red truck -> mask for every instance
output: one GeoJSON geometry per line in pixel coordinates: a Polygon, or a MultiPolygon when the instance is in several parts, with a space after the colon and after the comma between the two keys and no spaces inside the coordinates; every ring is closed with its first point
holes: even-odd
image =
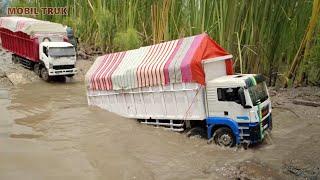
{"type": "Polygon", "coordinates": [[[76,52],[74,46],[68,42],[68,39],[66,35],[66,28],[59,24],[46,21],[42,21],[30,18],[20,17],[0,17],[0,35],[2,47],[13,53],[12,56],[12,61],[15,63],[21,63],[24,67],[34,70],[36,74],[46,81],[50,81],[53,76],[67,76],[71,77],[76,74],[77,70],[75,67],[76,57],[76,52]]]}

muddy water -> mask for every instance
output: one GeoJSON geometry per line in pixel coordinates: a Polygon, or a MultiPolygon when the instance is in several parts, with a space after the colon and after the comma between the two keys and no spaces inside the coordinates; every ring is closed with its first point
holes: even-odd
{"type": "MultiPolygon", "coordinates": [[[[87,106],[84,85],[78,82],[60,83],[49,83],[39,82],[21,86],[7,90],[0,89],[0,179],[225,179],[237,177],[245,177],[281,179],[288,178],[282,171],[283,165],[286,160],[290,160],[292,154],[298,145],[315,136],[319,135],[318,127],[309,129],[311,136],[295,133],[301,131],[303,126],[299,126],[295,123],[290,123],[290,118],[298,123],[299,117],[284,109],[275,110],[274,122],[275,126],[274,134],[269,142],[246,150],[234,148],[230,149],[220,148],[214,145],[207,145],[206,140],[197,138],[188,139],[184,134],[176,133],[157,128],[142,125],[133,120],[123,118],[103,110],[87,106]],[[280,118],[284,119],[285,123],[280,123],[280,118]],[[291,136],[297,137],[295,139],[287,138],[291,136]],[[239,170],[247,173],[239,174],[239,170]]],[[[316,145],[313,152],[317,152],[320,148],[316,145]]],[[[307,156],[303,156],[297,159],[302,159],[307,156]]],[[[316,167],[316,163],[311,167],[316,167]]]]}

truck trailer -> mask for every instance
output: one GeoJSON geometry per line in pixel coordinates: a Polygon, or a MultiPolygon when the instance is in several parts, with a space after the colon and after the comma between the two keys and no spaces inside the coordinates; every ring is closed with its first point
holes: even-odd
{"type": "Polygon", "coordinates": [[[263,140],[267,131],[272,130],[271,104],[266,85],[262,75],[250,74],[234,74],[232,56],[222,48],[206,34],[202,34],[132,50],[104,55],[97,58],[86,74],[86,84],[88,104],[99,107],[124,117],[137,119],[142,123],[157,126],[162,126],[175,131],[182,131],[200,126],[205,127],[208,139],[213,140],[216,144],[229,147],[243,143],[257,143],[263,140]]]}
{"type": "Polygon", "coordinates": [[[32,70],[44,80],[49,81],[55,76],[67,76],[72,77],[77,73],[77,69],[75,68],[76,56],[76,52],[74,46],[68,42],[66,28],[60,24],[23,17],[0,17],[0,35],[2,47],[13,53],[12,54],[12,61],[15,63],[20,63],[25,67],[32,70]]]}

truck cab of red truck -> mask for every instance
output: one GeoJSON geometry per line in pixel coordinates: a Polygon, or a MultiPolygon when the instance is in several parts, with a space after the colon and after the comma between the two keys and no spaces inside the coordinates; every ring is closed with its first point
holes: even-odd
{"type": "Polygon", "coordinates": [[[77,69],[75,68],[76,58],[76,53],[75,49],[72,44],[71,44],[67,42],[42,42],[39,46],[39,51],[40,63],[37,65],[35,65],[35,69],[36,73],[39,73],[44,80],[48,80],[53,76],[66,76],[70,77],[74,76],[77,72],[77,69]]]}

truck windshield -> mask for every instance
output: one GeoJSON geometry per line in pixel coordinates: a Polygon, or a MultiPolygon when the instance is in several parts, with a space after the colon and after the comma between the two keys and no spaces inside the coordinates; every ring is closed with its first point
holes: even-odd
{"type": "Polygon", "coordinates": [[[58,57],[71,56],[75,56],[75,51],[73,47],[50,47],[49,50],[49,55],[52,57],[58,57]]]}
{"type": "Polygon", "coordinates": [[[263,102],[268,99],[267,89],[266,84],[265,82],[261,82],[259,83],[254,86],[252,86],[248,88],[249,92],[253,105],[253,106],[257,106],[256,105],[263,102]]]}

